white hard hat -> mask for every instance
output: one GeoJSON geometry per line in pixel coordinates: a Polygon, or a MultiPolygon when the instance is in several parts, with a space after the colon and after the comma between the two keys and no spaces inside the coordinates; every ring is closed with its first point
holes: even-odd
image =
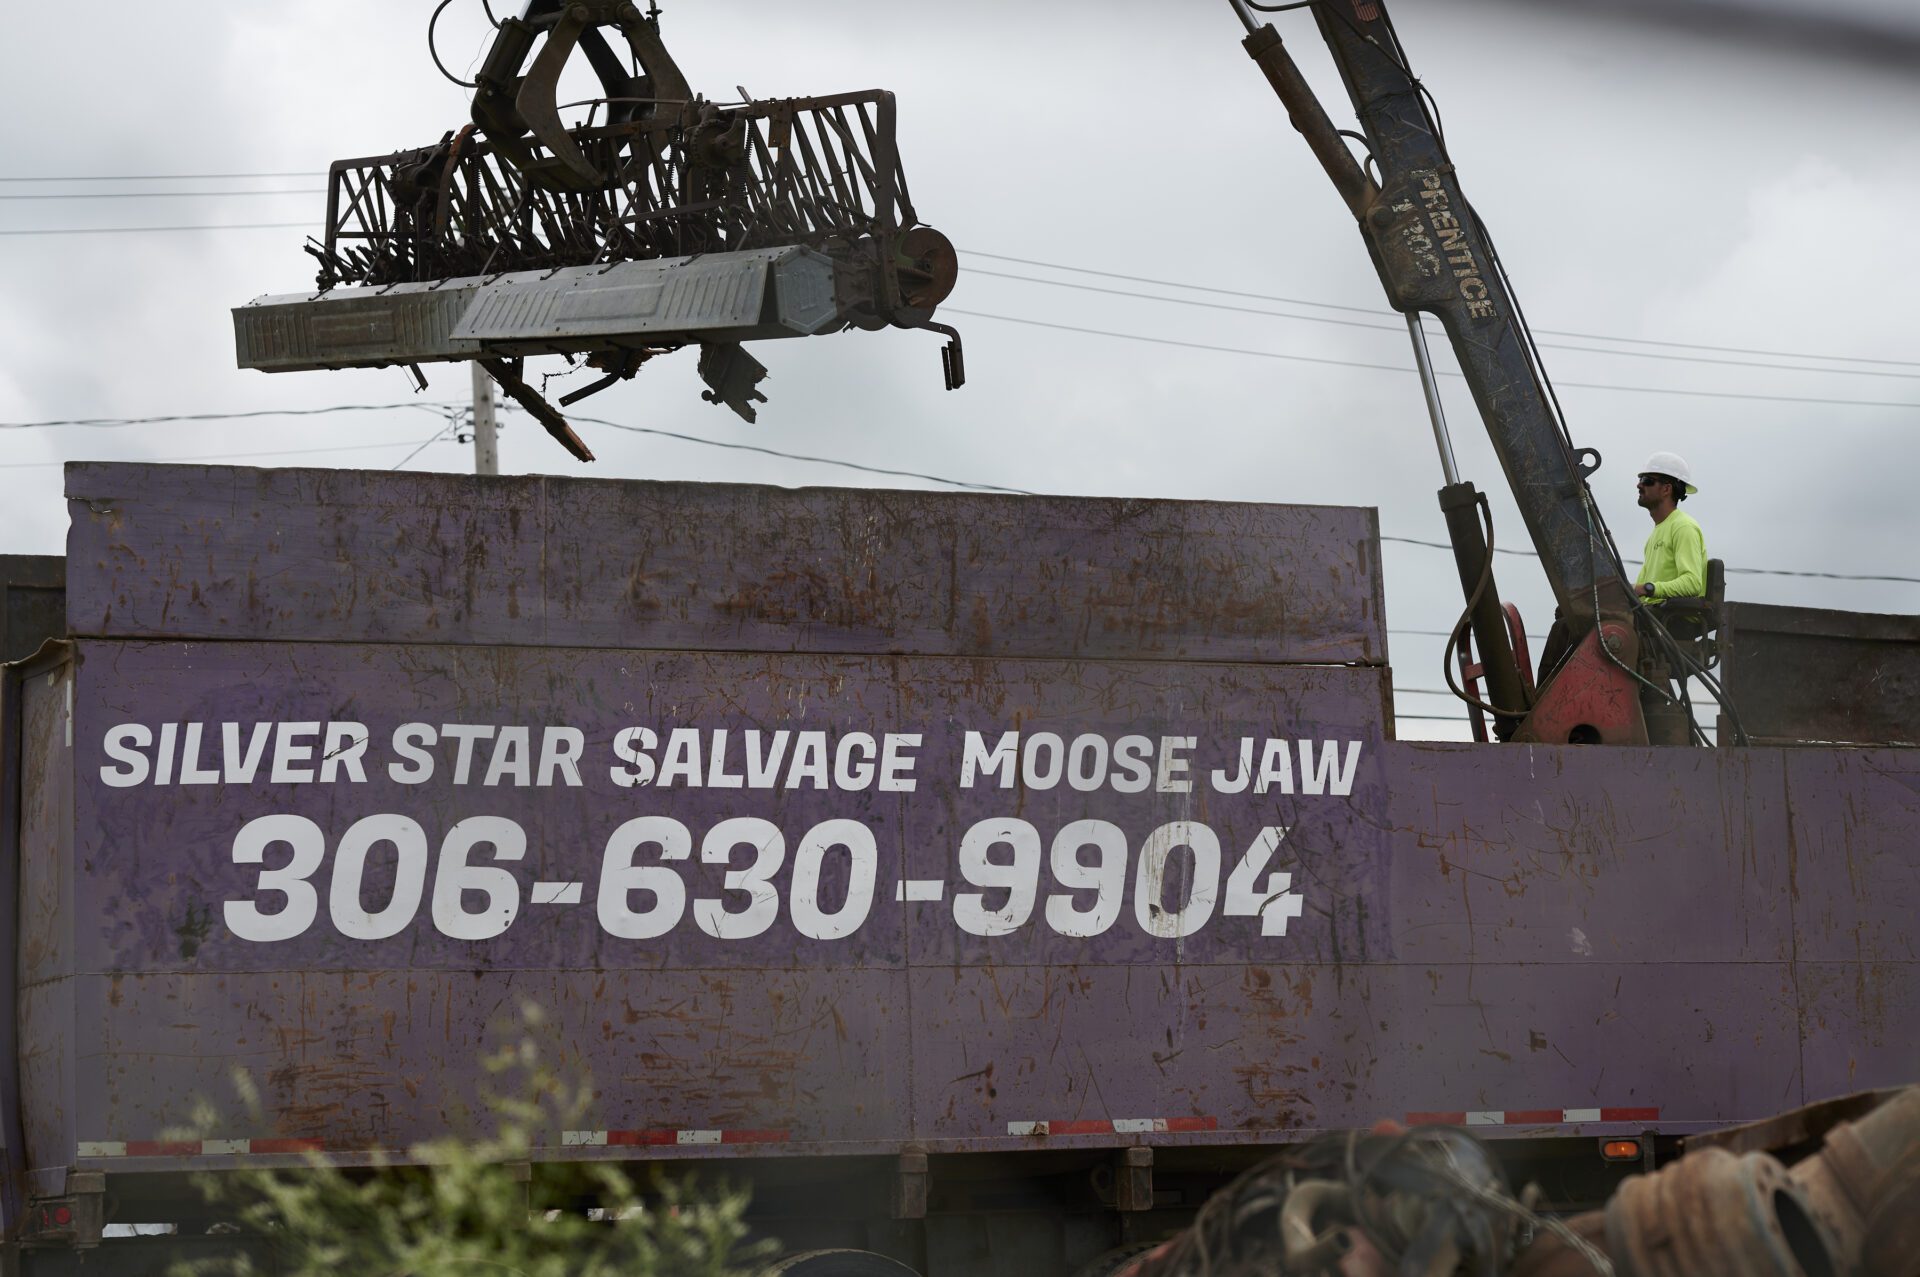
{"type": "Polygon", "coordinates": [[[1639,473],[1644,474],[1655,474],[1669,476],[1679,481],[1688,495],[1696,494],[1697,489],[1692,482],[1688,465],[1684,458],[1669,452],[1655,452],[1644,464],[1639,473]]]}

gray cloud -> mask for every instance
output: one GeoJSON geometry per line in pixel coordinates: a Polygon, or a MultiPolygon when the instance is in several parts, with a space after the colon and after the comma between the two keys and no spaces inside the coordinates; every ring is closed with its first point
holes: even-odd
{"type": "Polygon", "coordinates": [[[1532,10],[1563,13],[1582,23],[1610,22],[1651,35],[1665,27],[1712,39],[1768,47],[1802,57],[1823,57],[1906,70],[1920,64],[1920,18],[1904,0],[1836,0],[1815,6],[1788,0],[1479,0],[1485,4],[1524,5],[1532,10]]]}

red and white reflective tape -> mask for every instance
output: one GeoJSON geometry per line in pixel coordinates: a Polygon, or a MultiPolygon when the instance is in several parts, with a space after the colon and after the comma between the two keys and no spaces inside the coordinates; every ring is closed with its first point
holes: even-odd
{"type": "MultiPolygon", "coordinates": [[[[297,1154],[327,1151],[322,1141],[302,1139],[207,1139],[176,1141],[79,1141],[76,1155],[82,1159],[146,1158],[297,1154]]],[[[563,1147],[658,1147],[787,1143],[790,1137],[786,1130],[749,1130],[666,1129],[660,1130],[597,1130],[561,1132],[563,1147]]]]}
{"type": "Polygon", "coordinates": [[[1080,1135],[1110,1134],[1141,1134],[1210,1131],[1218,1129],[1218,1119],[1210,1116],[1195,1117],[1077,1120],[1012,1121],[1008,1123],[1007,1130],[1010,1136],[1080,1135]]]}
{"type": "Polygon", "coordinates": [[[699,1146],[784,1143],[790,1139],[787,1130],[717,1129],[658,1129],[654,1130],[589,1130],[563,1131],[562,1147],[630,1147],[699,1146]]]}
{"type": "Polygon", "coordinates": [[[1571,1125],[1575,1124],[1657,1122],[1661,1111],[1658,1107],[1603,1107],[1599,1108],[1429,1112],[1409,1112],[1404,1117],[1408,1126],[1445,1125],[1473,1127],[1504,1126],[1571,1125]]]}
{"type": "Polygon", "coordinates": [[[322,1141],[301,1139],[206,1139],[181,1141],[78,1141],[76,1155],[83,1159],[106,1158],[181,1157],[292,1154],[324,1151],[322,1141]]]}

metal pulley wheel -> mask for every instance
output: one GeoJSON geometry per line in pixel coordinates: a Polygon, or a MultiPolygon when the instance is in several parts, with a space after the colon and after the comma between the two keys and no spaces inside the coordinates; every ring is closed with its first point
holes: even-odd
{"type": "Polygon", "coordinates": [[[931,310],[945,300],[957,283],[958,263],[956,249],[945,235],[930,226],[917,226],[906,232],[900,239],[896,261],[902,301],[909,307],[931,310]]]}

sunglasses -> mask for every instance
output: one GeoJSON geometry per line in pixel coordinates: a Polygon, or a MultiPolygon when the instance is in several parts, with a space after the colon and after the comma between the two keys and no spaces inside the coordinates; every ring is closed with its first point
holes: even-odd
{"type": "Polygon", "coordinates": [[[1637,486],[1641,488],[1649,488],[1668,481],[1648,475],[1640,475],[1637,480],[1637,486]]]}

